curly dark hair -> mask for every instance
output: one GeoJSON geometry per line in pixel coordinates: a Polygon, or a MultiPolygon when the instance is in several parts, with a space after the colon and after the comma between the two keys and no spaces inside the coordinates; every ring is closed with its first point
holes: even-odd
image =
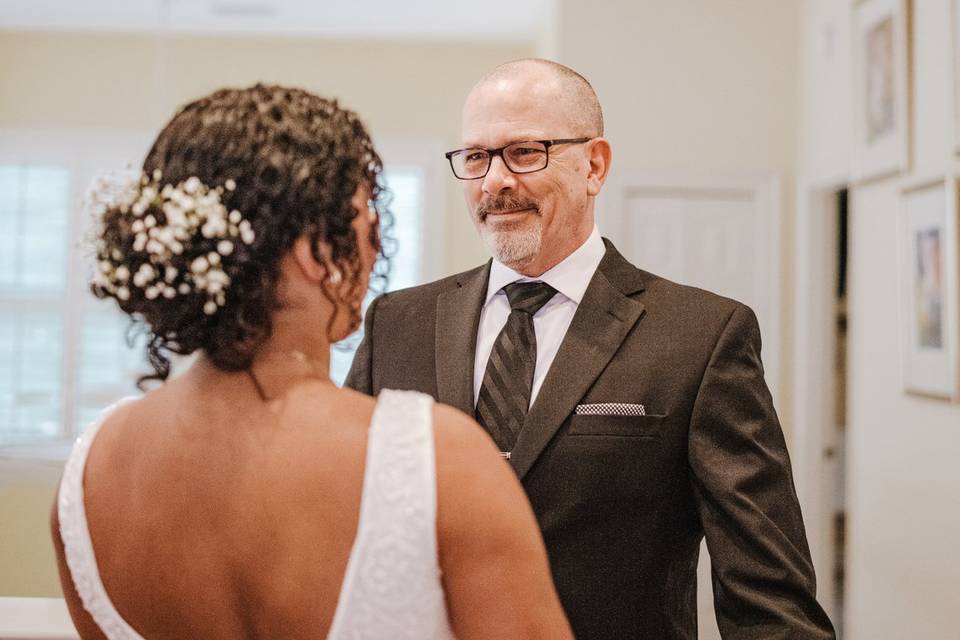
{"type": "MultiPolygon", "coordinates": [[[[148,380],[166,380],[170,371],[170,354],[186,355],[202,349],[219,369],[240,370],[248,368],[258,347],[272,334],[271,315],[281,304],[277,294],[281,258],[290,251],[296,239],[307,233],[318,262],[326,262],[317,249],[318,242],[329,244],[333,266],[344,274],[347,286],[338,287],[339,296],[325,286],[324,294],[351,316],[351,327],[360,325],[359,300],[363,295],[356,233],[351,225],[356,213],[350,200],[362,184],[371,190],[371,204],[379,215],[379,225],[373,225],[371,241],[379,253],[372,280],[382,287],[389,266],[380,237],[391,224],[387,192],[381,180],[383,166],[367,132],[356,114],[331,101],[299,89],[259,85],[244,89],[224,89],[184,106],[161,132],[143,162],[144,176],[161,175],[160,184],[179,185],[194,176],[211,190],[229,184],[233,189],[220,191],[227,211],[237,210],[256,232],[253,244],[236,243],[236,249],[221,261],[230,281],[222,306],[212,314],[204,311],[206,296],[195,290],[185,295],[148,297],[142,288],[130,287],[121,299],[114,289],[95,283],[91,287],[97,298],[113,298],[147,335],[147,357],[155,373],[140,378],[140,387],[148,380]]],[[[151,261],[151,255],[136,244],[131,213],[115,206],[104,212],[97,259],[124,266],[131,274],[151,261]]],[[[189,273],[191,261],[216,251],[217,241],[197,234],[184,242],[181,254],[170,254],[160,268],[171,266],[179,273],[189,273]]],[[[153,204],[148,211],[161,225],[166,220],[162,208],[153,204]]]]}

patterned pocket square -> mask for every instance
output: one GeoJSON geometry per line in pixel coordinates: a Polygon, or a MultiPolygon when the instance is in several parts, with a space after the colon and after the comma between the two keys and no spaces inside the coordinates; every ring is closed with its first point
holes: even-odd
{"type": "Polygon", "coordinates": [[[646,415],[644,405],[640,404],[626,403],[594,403],[590,404],[581,404],[576,406],[575,415],[600,416],[642,416],[646,415]]]}

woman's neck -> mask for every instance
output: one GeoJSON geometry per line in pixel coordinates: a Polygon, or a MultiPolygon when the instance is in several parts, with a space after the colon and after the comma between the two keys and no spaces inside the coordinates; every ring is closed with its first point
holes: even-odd
{"type": "Polygon", "coordinates": [[[311,355],[298,349],[272,349],[268,351],[260,350],[246,371],[262,401],[269,401],[281,396],[299,383],[309,380],[332,384],[329,370],[330,362],[329,349],[319,354],[311,355]]]}

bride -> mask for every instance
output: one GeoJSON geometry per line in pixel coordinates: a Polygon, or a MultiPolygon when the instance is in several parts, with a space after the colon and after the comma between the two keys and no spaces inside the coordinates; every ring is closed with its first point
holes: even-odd
{"type": "Polygon", "coordinates": [[[67,463],[51,519],[66,602],[82,638],[572,638],[553,586],[539,530],[518,480],[484,432],[469,417],[416,392],[386,391],[376,400],[332,384],[329,375],[329,346],[358,327],[361,303],[380,250],[381,162],[356,114],[301,90],[259,85],[245,90],[222,90],[183,107],[157,138],[136,181],[128,185],[103,184],[95,201],[101,220],[93,291],[149,327],[148,357],[162,385],[140,398],[116,404],[81,434],[67,463]],[[187,372],[168,381],[170,354],[201,354],[187,372]]]}

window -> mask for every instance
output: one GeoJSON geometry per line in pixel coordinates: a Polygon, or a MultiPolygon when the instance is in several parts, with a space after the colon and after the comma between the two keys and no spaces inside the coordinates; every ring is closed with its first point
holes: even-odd
{"type": "Polygon", "coordinates": [[[0,441],[51,440],[60,438],[62,403],[62,349],[64,320],[61,302],[65,288],[65,269],[64,248],[67,242],[67,213],[69,206],[69,171],[62,167],[45,166],[0,165],[0,227],[5,231],[0,237],[0,379],[0,441]]]}
{"type": "MultiPolygon", "coordinates": [[[[135,336],[134,347],[128,346],[129,320],[109,301],[98,300],[90,293],[87,285],[92,264],[89,221],[80,213],[82,194],[93,177],[106,169],[121,167],[132,157],[139,157],[144,144],[138,137],[105,143],[100,137],[51,135],[45,153],[22,152],[38,145],[34,136],[27,135],[13,141],[0,130],[0,229],[4,230],[0,237],[0,447],[11,448],[61,443],[72,438],[103,409],[122,397],[136,393],[135,379],[150,370],[144,356],[144,338],[135,336]]],[[[426,162],[434,163],[434,153],[386,167],[385,180],[393,194],[394,232],[399,248],[391,264],[389,290],[411,286],[436,275],[436,252],[424,251],[424,239],[440,227],[427,224],[426,162]]],[[[340,385],[348,372],[359,337],[355,335],[332,349],[331,376],[340,385]]]]}
{"type": "MultiPolygon", "coordinates": [[[[417,167],[389,167],[385,169],[385,181],[392,194],[391,209],[394,219],[392,234],[396,241],[397,250],[391,260],[387,290],[391,291],[416,285],[424,281],[423,238],[424,233],[423,170],[417,167]]],[[[339,385],[343,384],[362,336],[362,327],[357,333],[331,348],[331,378],[339,385]]],[[[368,293],[365,306],[373,299],[374,293],[368,293]]]]}

